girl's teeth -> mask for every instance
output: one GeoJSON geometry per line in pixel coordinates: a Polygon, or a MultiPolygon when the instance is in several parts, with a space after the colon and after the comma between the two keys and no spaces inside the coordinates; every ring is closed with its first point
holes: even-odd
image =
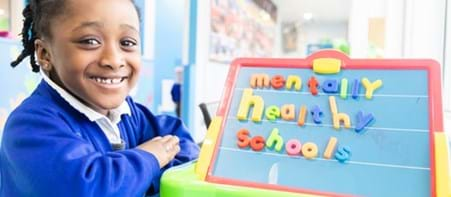
{"type": "Polygon", "coordinates": [[[99,83],[106,84],[118,84],[122,82],[122,78],[99,78],[97,77],[93,79],[95,80],[95,81],[99,83]]]}

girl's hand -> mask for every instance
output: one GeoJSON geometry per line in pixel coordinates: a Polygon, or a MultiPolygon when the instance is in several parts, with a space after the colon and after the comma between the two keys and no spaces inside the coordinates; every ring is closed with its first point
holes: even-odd
{"type": "Polygon", "coordinates": [[[168,164],[175,156],[180,150],[179,142],[179,138],[177,136],[167,135],[163,137],[158,136],[139,145],[137,148],[143,150],[152,154],[156,157],[159,163],[161,168],[168,164]]]}

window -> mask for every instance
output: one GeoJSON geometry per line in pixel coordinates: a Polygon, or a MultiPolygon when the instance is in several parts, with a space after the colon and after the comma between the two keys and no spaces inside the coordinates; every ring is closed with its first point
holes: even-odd
{"type": "Polygon", "coordinates": [[[18,36],[21,31],[22,27],[23,21],[22,11],[25,5],[25,1],[19,0],[0,0],[0,37],[16,38],[20,38],[18,36]]]}
{"type": "Polygon", "coordinates": [[[11,30],[10,29],[10,1],[8,0],[0,0],[0,31],[2,32],[11,30]]]}
{"type": "MultiPolygon", "coordinates": [[[[445,122],[444,121],[445,130],[449,135],[451,140],[451,57],[448,55],[444,55],[444,67],[443,71],[444,73],[443,78],[444,86],[443,90],[444,98],[443,104],[445,109],[445,118],[444,116],[445,122]]],[[[447,14],[446,21],[445,38],[446,42],[445,43],[444,54],[449,54],[450,51],[451,53],[451,3],[447,3],[447,7],[446,10],[447,14]]]]}

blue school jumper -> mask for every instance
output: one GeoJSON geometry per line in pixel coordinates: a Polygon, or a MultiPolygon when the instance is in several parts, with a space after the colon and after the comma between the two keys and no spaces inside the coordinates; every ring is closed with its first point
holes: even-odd
{"type": "Polygon", "coordinates": [[[42,80],[36,90],[17,108],[10,115],[5,126],[0,151],[0,159],[1,181],[0,196],[117,196],[143,196],[148,190],[155,194],[159,189],[159,182],[162,172],[168,168],[197,158],[199,149],[180,120],[169,116],[154,116],[145,106],[135,103],[129,96],[126,100],[131,110],[131,115],[122,115],[121,120],[118,124],[121,136],[125,144],[125,150],[114,151],[106,136],[97,124],[93,122],[70,105],[53,89],[42,80]],[[179,136],[181,150],[174,159],[164,168],[160,170],[158,161],[152,154],[135,148],[140,144],[156,136],[163,136],[169,134],[179,136]]]}

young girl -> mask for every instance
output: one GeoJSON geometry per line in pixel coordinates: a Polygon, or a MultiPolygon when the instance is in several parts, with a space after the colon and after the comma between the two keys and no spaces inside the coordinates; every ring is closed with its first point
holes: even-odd
{"type": "Polygon", "coordinates": [[[150,111],[127,96],[129,92],[136,84],[140,71],[140,44],[139,14],[132,0],[32,0],[23,12],[25,19],[22,33],[24,50],[18,59],[12,63],[13,67],[19,64],[25,57],[30,56],[30,61],[34,72],[41,72],[43,79],[37,88],[10,116],[6,124],[0,153],[1,179],[0,196],[143,196],[146,192],[155,193],[159,191],[159,180],[162,172],[169,167],[195,159],[199,150],[180,120],[167,116],[154,116],[150,111]]]}

